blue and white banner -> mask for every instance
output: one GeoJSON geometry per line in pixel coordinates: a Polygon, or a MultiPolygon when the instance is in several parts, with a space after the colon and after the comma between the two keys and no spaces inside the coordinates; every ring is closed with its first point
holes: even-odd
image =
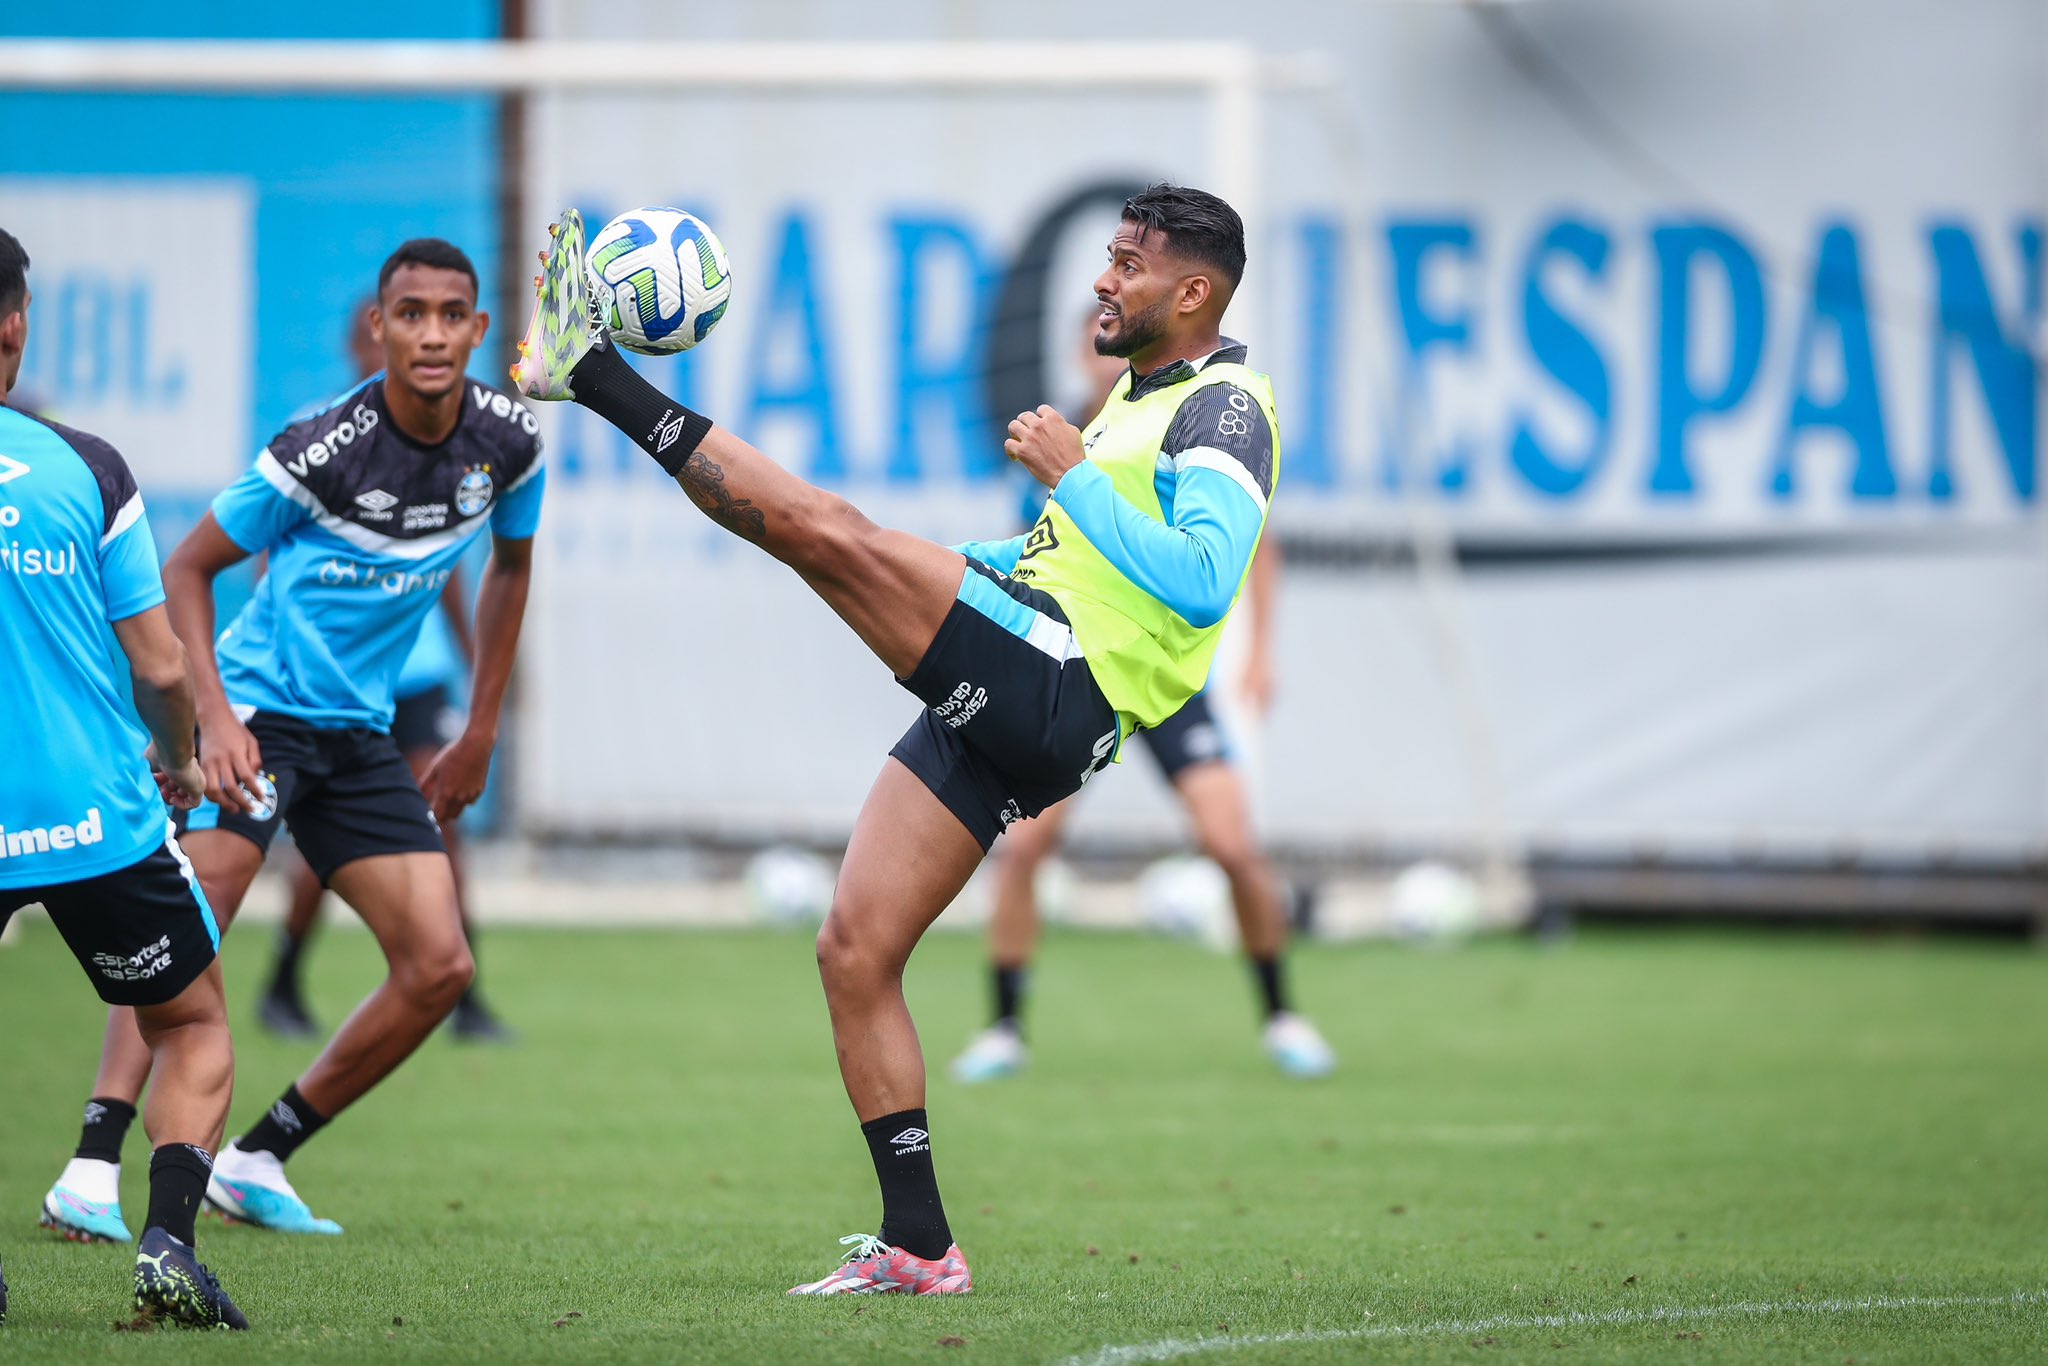
{"type": "MultiPolygon", "coordinates": [[[[1596,0],[1534,7],[1352,6],[1273,0],[1255,41],[1278,55],[1312,46],[1344,72],[1342,130],[1301,95],[1264,101],[1249,275],[1227,326],[1276,379],[1286,460],[1273,533],[1298,553],[1281,601],[1279,700],[1265,742],[1266,820],[1276,840],[1313,846],[1472,841],[1493,808],[1526,843],[1569,852],[2025,857],[2048,835],[2048,646],[2033,625],[2048,599],[2039,487],[2044,265],[2037,137],[1998,110],[2031,107],[2045,55],[2026,3],[1868,16],[1854,0],[1815,0],[1789,25],[1774,0],[1683,7],[1596,0]],[[1440,529],[1465,567],[1448,597],[1420,593],[1401,548],[1440,529]]],[[[875,518],[948,541],[1003,533],[1015,501],[998,443],[1008,413],[1079,393],[1078,334],[1122,192],[1153,177],[1214,184],[1221,169],[1200,96],[1090,91],[576,97],[543,101],[536,121],[536,200],[595,213],[669,201],[703,215],[725,238],[736,284],[728,318],[701,349],[648,373],[805,476],[841,488],[875,518]]],[[[573,412],[556,417],[550,567],[537,588],[525,811],[546,826],[844,834],[882,755],[916,708],[791,575],[708,526],[620,436],[573,412]]],[[[1176,830],[1171,803],[1137,764],[1091,789],[1084,831],[1159,840],[1176,830]]],[[[945,5],[950,38],[1095,37],[1099,5],[1051,0],[1029,14],[945,5]]],[[[552,0],[540,30],[577,38],[617,29],[702,39],[654,0],[552,0]]],[[[930,38],[931,5],[817,7],[813,37],[930,38]]],[[[1189,0],[1177,27],[1243,31],[1241,6],[1189,0]]],[[[715,36],[772,39],[766,19],[732,11],[715,36]]]]}
{"type": "Polygon", "coordinates": [[[252,343],[254,195],[246,183],[230,179],[0,177],[0,223],[21,242],[31,258],[30,338],[13,402],[99,436],[123,452],[148,500],[209,496],[239,473],[255,448],[248,423],[255,356],[252,343]]]}

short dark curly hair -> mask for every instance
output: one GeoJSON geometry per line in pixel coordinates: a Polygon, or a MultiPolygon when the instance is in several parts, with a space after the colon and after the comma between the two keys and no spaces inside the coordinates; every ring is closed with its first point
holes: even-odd
{"type": "Polygon", "coordinates": [[[472,283],[473,293],[480,292],[478,274],[469,257],[458,247],[442,238],[418,238],[406,241],[393,251],[381,267],[378,279],[378,294],[380,298],[396,271],[405,265],[412,264],[455,271],[466,275],[472,283]]]}
{"type": "Polygon", "coordinates": [[[1222,198],[1201,190],[1159,182],[1126,200],[1121,218],[1139,225],[1146,233],[1156,229],[1166,235],[1170,252],[1215,268],[1225,275],[1232,290],[1240,282],[1247,258],[1242,217],[1222,198]]]}

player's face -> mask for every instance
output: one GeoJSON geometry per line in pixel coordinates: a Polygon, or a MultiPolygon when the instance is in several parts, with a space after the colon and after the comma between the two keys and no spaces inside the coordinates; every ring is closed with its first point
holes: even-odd
{"type": "Polygon", "coordinates": [[[456,270],[409,263],[396,269],[380,297],[380,305],[373,316],[373,329],[382,347],[387,383],[398,384],[427,399],[438,399],[455,390],[463,381],[468,359],[487,331],[488,315],[477,310],[474,289],[468,275],[456,270]]]}
{"type": "Polygon", "coordinates": [[[1124,358],[1138,357],[1165,336],[1177,301],[1187,280],[1174,257],[1167,253],[1164,233],[1144,231],[1139,224],[1123,220],[1109,246],[1110,263],[1094,284],[1099,309],[1093,346],[1100,355],[1124,358]]]}

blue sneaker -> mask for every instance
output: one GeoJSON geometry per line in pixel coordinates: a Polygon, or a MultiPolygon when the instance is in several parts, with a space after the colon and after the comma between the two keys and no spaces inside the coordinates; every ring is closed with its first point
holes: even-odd
{"type": "Polygon", "coordinates": [[[950,1070],[955,1080],[965,1084],[978,1084],[1010,1077],[1021,1071],[1028,1061],[1028,1052],[1017,1031],[1006,1024],[994,1024],[978,1033],[951,1065],[950,1070]]]}
{"type": "Polygon", "coordinates": [[[146,1230],[135,1263],[135,1306],[139,1314],[153,1321],[205,1329],[248,1330],[248,1321],[207,1268],[197,1260],[195,1250],[157,1226],[146,1230]]]}
{"type": "Polygon", "coordinates": [[[1336,1058],[1333,1050],[1311,1023],[1300,1015],[1284,1012],[1272,1017],[1264,1031],[1263,1042],[1266,1053],[1284,1074],[1300,1079],[1318,1079],[1328,1076],[1335,1068],[1336,1058]]]}
{"type": "Polygon", "coordinates": [[[246,1152],[231,1143],[219,1153],[205,1193],[206,1203],[231,1220],[285,1233],[340,1235],[343,1227],[331,1219],[316,1217],[292,1187],[277,1156],[269,1152],[246,1152]]]}
{"type": "Polygon", "coordinates": [[[134,1237],[124,1222],[118,1196],[119,1165],[98,1160],[73,1158],[44,1198],[38,1223],[69,1240],[82,1243],[131,1243],[134,1237]]]}

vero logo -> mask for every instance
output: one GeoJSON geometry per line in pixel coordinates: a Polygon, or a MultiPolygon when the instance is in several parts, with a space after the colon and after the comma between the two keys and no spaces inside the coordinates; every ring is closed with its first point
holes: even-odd
{"type": "Polygon", "coordinates": [[[0,455],[0,485],[3,485],[30,472],[30,466],[4,455],[0,455]]]}

